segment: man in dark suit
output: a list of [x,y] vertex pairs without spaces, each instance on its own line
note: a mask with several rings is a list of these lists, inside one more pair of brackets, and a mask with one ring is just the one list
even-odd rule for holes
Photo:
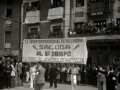
[[53,86],[53,82],[54,82],[54,87],[57,88],[57,82],[56,78],[58,74],[59,76],[59,71],[56,66],[56,64],[53,64],[53,65],[50,70],[49,74],[50,82],[50,87],[52,87]]
[[106,72],[99,70],[97,71],[104,74],[105,74],[106,78],[106,84],[107,90],[116,90],[117,86],[116,76],[113,72],[113,71],[112,67],[109,67],[108,65],[107,70]]
[[7,61],[7,64],[5,68],[6,80],[5,78],[6,82],[6,87],[9,88],[10,88],[10,81],[12,68],[10,65],[10,61]]
[[42,90],[44,86],[45,82],[45,76],[44,78],[45,72],[45,68],[42,67],[42,63],[40,62],[38,62],[37,72],[38,74],[35,78],[35,90]]

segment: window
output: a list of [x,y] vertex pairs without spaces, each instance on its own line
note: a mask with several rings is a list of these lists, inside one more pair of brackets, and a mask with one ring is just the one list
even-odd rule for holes
[[30,32],[32,33],[36,33],[37,35],[38,31],[38,28],[30,28]]
[[94,23],[98,28],[102,26],[106,27],[106,21],[104,20],[100,20],[102,21],[95,21]]
[[40,2],[38,1],[36,2],[31,2],[31,7],[35,7],[38,11],[40,7]]
[[32,26],[30,27],[29,28],[29,32],[27,34],[27,39],[40,39],[39,28],[40,30],[39,26]]
[[75,23],[75,29],[82,29],[82,27],[84,23],[82,22],[80,23]]
[[6,5],[12,5],[12,0],[6,0]]
[[61,26],[53,26],[53,33],[55,34],[59,32],[60,29],[61,31]]
[[38,1],[34,2],[31,2],[29,8],[28,6],[27,11],[28,11],[40,10],[40,2]]
[[6,12],[6,17],[11,18],[12,18],[12,9],[7,9]]
[[11,32],[5,32],[5,49],[10,49],[11,47]]
[[84,22],[79,22],[81,23],[75,23],[75,28],[76,34],[82,34],[83,32],[83,26]]
[[76,7],[84,6],[84,0],[76,0]]
[[120,13],[120,7],[118,7],[118,13]]
[[5,43],[11,43],[11,32],[5,32]]
[[62,0],[52,0],[52,3],[51,8],[60,7],[62,6]]

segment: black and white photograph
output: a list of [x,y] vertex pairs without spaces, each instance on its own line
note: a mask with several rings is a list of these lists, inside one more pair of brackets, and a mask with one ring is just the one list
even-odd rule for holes
[[120,0],[0,0],[0,90],[120,90]]

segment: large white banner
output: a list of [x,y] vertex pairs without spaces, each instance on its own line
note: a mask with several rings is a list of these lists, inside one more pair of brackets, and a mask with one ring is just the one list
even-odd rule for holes
[[86,39],[84,38],[64,38],[60,39],[25,39],[23,42],[23,57],[22,61],[25,62],[36,62],[41,61],[45,62],[58,63],[71,63],[86,64],[87,58],[87,53],[88,55],[86,44]]

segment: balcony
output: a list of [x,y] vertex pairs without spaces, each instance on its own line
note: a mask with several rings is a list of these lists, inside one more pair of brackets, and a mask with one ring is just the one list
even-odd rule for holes
[[63,7],[57,7],[55,8],[50,8],[48,12],[48,16],[47,19],[50,20],[59,19],[63,19],[63,11],[64,13]]
[[40,11],[34,8],[31,8],[30,10],[30,7],[26,13],[25,24],[30,24],[39,23],[40,21]]
[[38,23],[40,22],[40,11],[38,10],[34,10],[36,11],[29,11],[26,13],[25,24],[29,24]]
[[85,28],[81,29],[69,30],[68,33],[68,37],[86,37],[87,40],[115,40],[120,39],[120,28],[116,27],[118,26],[110,27],[106,27],[108,28],[102,27],[100,28],[102,29],[95,27],[97,26],[92,26]]

